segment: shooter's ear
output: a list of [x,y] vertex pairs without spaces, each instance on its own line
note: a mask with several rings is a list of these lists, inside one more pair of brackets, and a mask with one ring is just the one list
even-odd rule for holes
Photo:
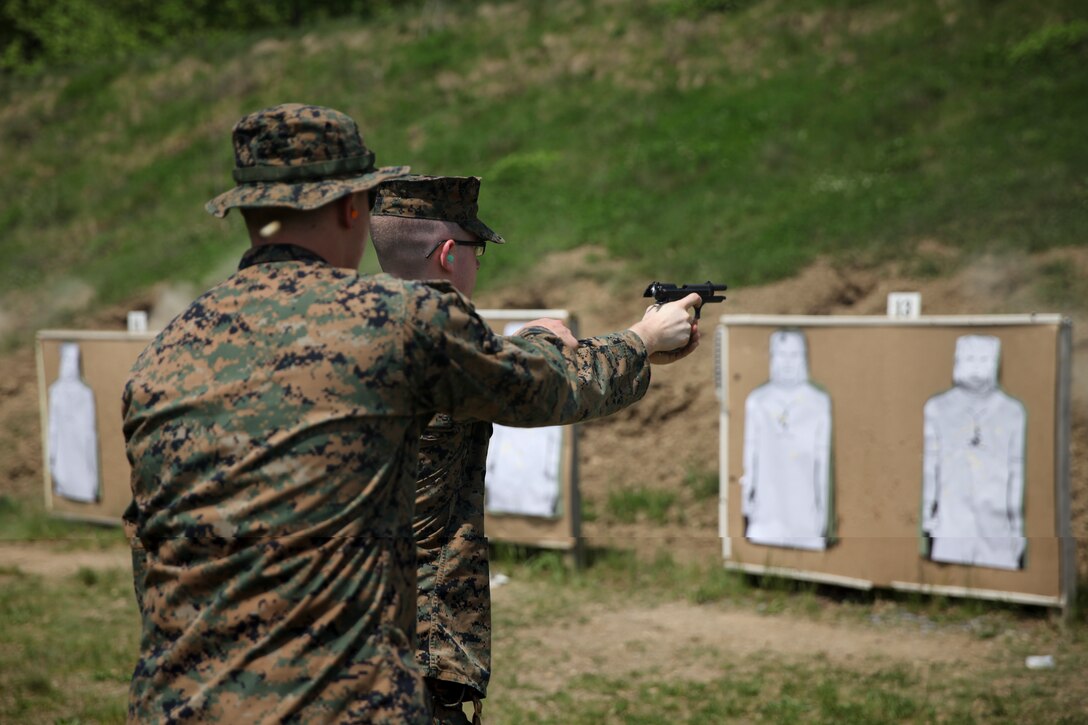
[[353,228],[358,221],[360,213],[355,202],[353,194],[348,194],[338,199],[335,203],[336,216],[338,224],[344,228],[349,229]]
[[440,265],[445,272],[452,272],[452,268],[455,257],[455,250],[456,244],[452,239],[448,239],[440,245],[438,252]]

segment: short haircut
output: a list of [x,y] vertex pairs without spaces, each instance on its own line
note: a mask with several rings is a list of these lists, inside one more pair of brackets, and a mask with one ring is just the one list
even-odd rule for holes
[[371,217],[371,235],[379,263],[385,272],[406,279],[418,279],[424,276],[429,263],[425,256],[440,242],[449,239],[472,241],[479,239],[476,235],[469,232],[456,223],[438,220],[379,215]]
[[253,229],[259,229],[272,222],[277,221],[285,224],[311,214],[313,210],[302,210],[285,207],[240,207],[239,210],[245,220],[247,227]]

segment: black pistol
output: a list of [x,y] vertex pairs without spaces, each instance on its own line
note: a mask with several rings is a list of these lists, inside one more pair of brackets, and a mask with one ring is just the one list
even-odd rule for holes
[[[643,297],[653,297],[658,305],[681,299],[692,293],[698,293],[702,299],[702,304],[723,302],[727,297],[716,295],[716,293],[728,289],[726,284],[717,285],[708,280],[705,284],[686,284],[679,286],[671,283],[653,282],[648,286]],[[695,319],[700,319],[701,306],[695,309]]]

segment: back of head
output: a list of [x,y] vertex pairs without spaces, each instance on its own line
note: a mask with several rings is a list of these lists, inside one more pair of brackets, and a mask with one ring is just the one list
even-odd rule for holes
[[428,264],[426,256],[438,240],[453,239],[472,241],[479,239],[501,244],[506,240],[477,218],[480,181],[478,177],[458,177],[410,175],[381,183],[371,212],[371,237],[383,271],[405,278],[420,278],[426,275]]
[[370,232],[375,252],[382,270],[404,279],[424,279],[430,277],[428,255],[438,242],[447,239],[469,240],[473,235],[456,223],[436,220],[375,215],[371,217]]

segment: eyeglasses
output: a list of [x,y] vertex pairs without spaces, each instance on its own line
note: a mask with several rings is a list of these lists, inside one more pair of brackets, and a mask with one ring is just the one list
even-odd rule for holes
[[[465,246],[470,246],[474,248],[474,255],[478,258],[483,256],[486,250],[486,240],[473,241],[452,240],[455,244]],[[439,241],[425,257],[429,259],[446,240]]]

